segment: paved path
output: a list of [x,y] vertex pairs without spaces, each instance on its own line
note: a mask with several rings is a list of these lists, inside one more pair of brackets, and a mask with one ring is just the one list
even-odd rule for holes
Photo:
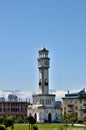
[[[74,126],[86,126],[86,125],[80,124],[74,124]],[[73,124],[69,124],[67,125],[71,125]]]

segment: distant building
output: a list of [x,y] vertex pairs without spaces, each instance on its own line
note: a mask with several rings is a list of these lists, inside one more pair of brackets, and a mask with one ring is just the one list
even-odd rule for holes
[[84,88],[83,90],[82,90],[79,92],[73,93],[69,93],[69,92],[68,90],[68,94],[65,94],[65,97],[61,98],[63,99],[63,110],[62,111],[63,115],[67,115],[67,114],[72,112],[76,112],[77,114],[78,119],[83,119],[86,115],[86,93]]
[[8,101],[18,101],[18,97],[17,96],[13,94],[9,94],[8,97]]
[[21,101],[20,98],[19,100],[17,96],[13,94],[9,94],[8,96],[8,100],[3,97],[0,98],[0,115],[6,116],[11,115],[13,115],[17,117],[18,116],[20,116],[25,117],[27,114],[27,108],[30,103],[29,102],[28,103],[26,99],[26,101]]
[[3,101],[5,101],[5,98],[4,97],[0,97],[0,102]]
[[48,53],[49,51],[45,48],[41,48],[43,49],[39,50],[38,66],[39,72],[39,90],[38,94],[36,94],[32,95],[33,101],[33,105],[31,105],[28,107],[28,111],[27,115],[31,115],[30,114],[35,117],[35,118],[37,121],[38,122],[50,122],[61,121],[61,109],[60,104],[58,104],[60,105],[56,104],[55,99],[55,95],[53,94],[49,94],[49,72],[50,62],[50,58],[48,57]]
[[13,115],[17,117],[18,116],[22,116],[23,117],[27,116],[27,107],[30,103],[26,101],[0,101],[0,115],[6,116]]
[[63,107],[62,106],[62,102],[60,101],[55,101],[55,105],[59,108]]

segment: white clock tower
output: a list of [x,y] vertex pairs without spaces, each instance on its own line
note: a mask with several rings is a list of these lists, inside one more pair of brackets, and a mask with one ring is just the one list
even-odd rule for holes
[[48,94],[49,92],[49,66],[50,62],[49,64],[50,58],[48,58],[48,50],[47,50],[44,48],[42,48],[39,52],[38,64],[39,74],[39,94]]
[[57,120],[57,119],[61,120],[61,109],[56,107],[55,98],[55,94],[49,94],[49,72],[50,62],[50,58],[48,56],[49,51],[45,48],[43,48],[38,52],[39,54],[39,56],[37,60],[38,60],[39,78],[38,85],[39,83],[39,92],[37,94],[33,94],[32,96],[33,100],[33,104],[29,106],[28,107],[27,115],[31,115],[30,114],[34,117],[36,118],[37,122],[53,122]]

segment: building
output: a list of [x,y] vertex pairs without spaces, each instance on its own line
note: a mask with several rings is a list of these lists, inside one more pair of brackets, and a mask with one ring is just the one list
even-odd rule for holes
[[5,101],[5,98],[4,97],[0,97],[0,102],[3,101]]
[[20,99],[19,100],[17,96],[13,94],[9,94],[8,96],[8,100],[7,100],[3,97],[0,98],[0,115],[7,116],[12,115],[16,117],[20,116],[24,117],[27,116],[27,109],[28,105],[30,105],[29,101],[28,103],[26,99],[26,101],[24,101]]
[[0,101],[0,115],[7,116],[12,115],[17,117],[20,116],[24,117],[27,116],[27,106],[30,104],[26,101],[15,101],[17,102],[13,101],[8,102],[10,101]]
[[77,114],[78,119],[83,119],[86,115],[86,93],[84,88],[83,90],[82,90],[79,92],[73,93],[69,93],[69,90],[68,93],[64,95],[66,96],[62,98],[63,100],[63,111],[62,112],[64,116],[70,113],[74,112],[78,113]]
[[17,96],[13,94],[9,94],[8,97],[8,101],[18,101],[18,97]]
[[36,122],[48,122],[61,121],[61,109],[58,105],[58,108],[57,105],[55,101],[55,95],[53,94],[49,94],[49,72],[50,62],[50,58],[48,57],[48,53],[49,51],[45,48],[41,48],[43,49],[39,50],[38,66],[39,74],[39,89],[38,94],[36,94],[32,95],[33,101],[33,105],[30,105],[28,108],[27,116],[28,115],[32,114],[31,115],[38,121]]

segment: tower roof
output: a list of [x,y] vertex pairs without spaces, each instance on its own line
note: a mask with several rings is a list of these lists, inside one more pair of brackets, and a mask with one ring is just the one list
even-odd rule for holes
[[43,47],[43,48],[40,49],[39,52],[48,52],[48,50],[47,49]]

